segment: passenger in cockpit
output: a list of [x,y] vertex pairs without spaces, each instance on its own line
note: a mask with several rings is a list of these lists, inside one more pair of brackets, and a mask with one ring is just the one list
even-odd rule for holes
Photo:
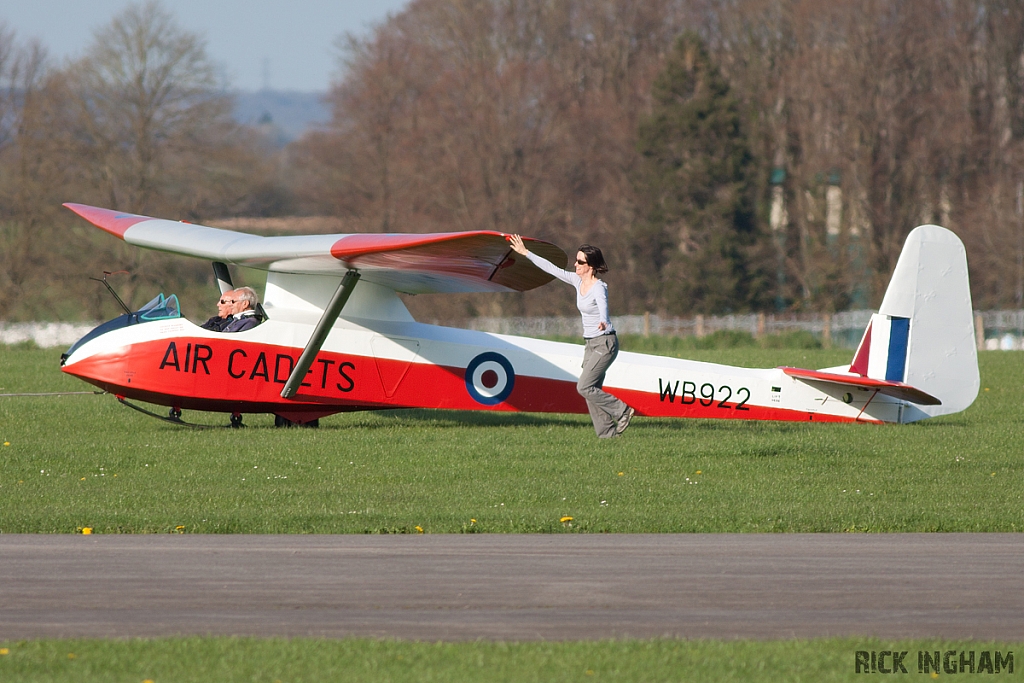
[[261,321],[257,311],[258,299],[256,292],[250,287],[241,287],[230,293],[234,303],[232,309],[232,319],[221,331],[229,333],[247,330],[257,326]]

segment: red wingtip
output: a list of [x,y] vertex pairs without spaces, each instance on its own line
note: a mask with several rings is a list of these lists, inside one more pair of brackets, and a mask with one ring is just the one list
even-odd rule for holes
[[94,225],[119,238],[124,239],[125,232],[134,225],[147,220],[153,220],[149,217],[121,212],[75,203],[66,203],[62,205]]

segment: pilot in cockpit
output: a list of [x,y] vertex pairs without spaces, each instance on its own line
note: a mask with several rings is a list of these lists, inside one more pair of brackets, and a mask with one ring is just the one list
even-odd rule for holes
[[235,320],[232,316],[232,312],[235,302],[234,290],[228,290],[222,294],[217,304],[217,314],[209,319],[201,325],[202,328],[218,332],[222,331],[229,324]]

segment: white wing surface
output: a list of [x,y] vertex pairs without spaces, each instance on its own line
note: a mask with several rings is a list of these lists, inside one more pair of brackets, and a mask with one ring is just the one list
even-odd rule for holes
[[[553,279],[512,251],[505,234],[493,231],[475,231],[451,233],[405,234],[398,233],[311,235],[265,237],[171,220],[160,219],[67,202],[66,207],[96,226],[135,246],[283,273],[331,275],[341,275],[348,270],[359,270],[363,279],[404,293],[483,292],[525,291],[545,284]],[[564,252],[551,243],[524,237],[533,252],[564,268],[568,260]]]

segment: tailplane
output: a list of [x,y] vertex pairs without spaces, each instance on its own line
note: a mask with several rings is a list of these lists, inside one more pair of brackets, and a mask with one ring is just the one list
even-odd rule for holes
[[940,399],[939,405],[906,404],[902,413],[902,422],[911,422],[934,416],[959,412],[970,406],[976,397],[980,386],[972,305],[965,248],[959,238],[949,230],[932,224],[914,228],[907,238],[878,313],[873,315],[850,367],[850,372],[872,379],[904,383]]

